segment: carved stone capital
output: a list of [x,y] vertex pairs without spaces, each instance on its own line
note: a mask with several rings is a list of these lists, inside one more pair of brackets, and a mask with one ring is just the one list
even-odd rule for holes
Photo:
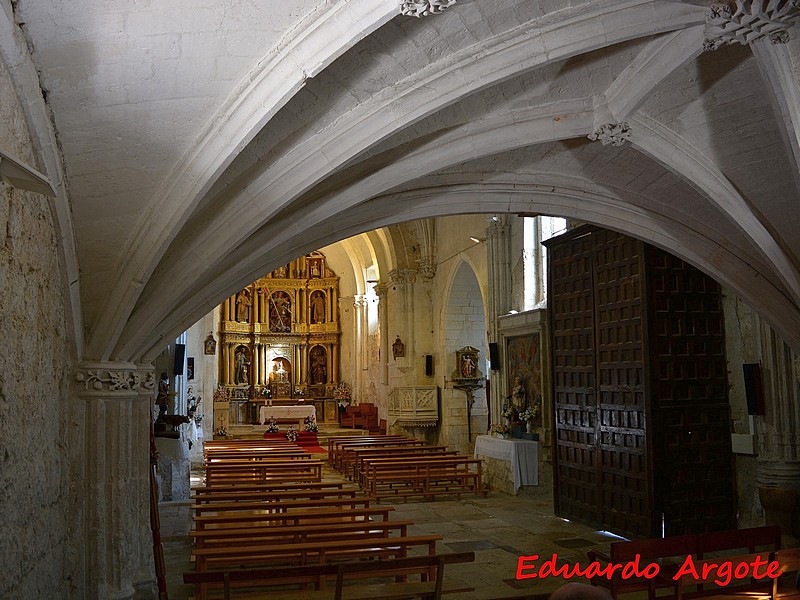
[[800,18],[800,3],[796,1],[778,2],[764,2],[760,0],[737,0],[727,3],[712,4],[706,19],[706,38],[703,45],[704,50],[716,50],[722,45],[736,43],[745,45],[768,36],[773,43],[786,43],[788,39],[788,29],[797,23]]
[[456,4],[457,0],[402,0],[401,5],[401,14],[405,16],[411,16],[419,18],[426,16],[440,13],[452,5]]
[[125,362],[92,363],[84,362],[77,367],[74,377],[75,392],[80,396],[121,396],[150,395],[155,385],[155,378],[152,366],[138,366],[134,364]]
[[416,278],[417,270],[413,269],[397,269],[388,273],[393,284],[400,285],[413,284]]
[[436,265],[432,263],[426,259],[420,260],[420,266],[419,271],[424,279],[429,280],[433,279],[436,273]]
[[592,141],[598,140],[605,146],[610,144],[613,146],[620,146],[629,140],[631,131],[628,123],[620,123],[616,124],[606,124],[587,136]]
[[378,284],[373,287],[375,293],[379,299],[383,300],[387,296],[389,288],[389,284]]

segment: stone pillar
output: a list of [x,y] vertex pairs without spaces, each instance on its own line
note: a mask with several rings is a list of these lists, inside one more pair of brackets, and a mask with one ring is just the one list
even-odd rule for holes
[[374,290],[379,299],[378,310],[378,327],[380,338],[380,380],[382,385],[388,386],[388,382],[389,333],[388,329],[389,325],[388,320],[388,284],[378,284],[374,286]]
[[[511,307],[512,272],[511,259],[511,229],[506,215],[501,215],[493,218],[487,229],[488,303],[488,312],[486,316],[490,343],[499,343],[499,338],[497,317],[507,314]],[[490,370],[491,415],[493,422],[499,422],[502,406],[502,397],[506,391],[502,375],[503,371]]]
[[155,379],[152,367],[141,367],[124,362],[94,363],[85,362],[80,364],[75,373],[75,395],[85,403],[86,426],[85,447],[85,499],[86,503],[85,546],[87,597],[109,600],[132,600],[136,598],[154,598],[152,539],[146,533],[149,529],[149,437]]
[[800,360],[769,326],[759,319],[761,326],[761,360],[766,401],[765,415],[757,420],[757,473],[756,480],[759,490],[759,498],[764,509],[766,524],[780,524],[786,545],[797,546],[800,529],[798,525],[797,494],[800,489],[800,411],[798,407],[798,391],[800,368]]
[[397,303],[396,320],[397,335],[399,335],[405,346],[405,356],[394,361],[396,367],[405,373],[412,372],[412,377],[406,379],[405,383],[412,386],[417,382],[413,372],[416,357],[415,336],[414,287],[417,271],[413,269],[397,269],[390,272],[391,283],[395,290]]

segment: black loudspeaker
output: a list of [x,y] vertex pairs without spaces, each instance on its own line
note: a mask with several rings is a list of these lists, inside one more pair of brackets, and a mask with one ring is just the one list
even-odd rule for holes
[[499,348],[497,343],[489,343],[489,352],[490,366],[491,370],[500,370]]
[[425,376],[433,376],[433,356],[429,354],[425,356]]
[[173,370],[173,375],[183,375],[184,371],[184,361],[186,348],[185,344],[176,344],[175,348]]
[[760,364],[756,363],[744,363],[743,369],[747,406],[749,415],[764,415],[764,404],[761,368]]

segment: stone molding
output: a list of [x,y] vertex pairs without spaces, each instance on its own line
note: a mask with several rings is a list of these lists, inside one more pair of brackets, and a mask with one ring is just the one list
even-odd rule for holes
[[621,146],[627,141],[629,141],[631,132],[630,127],[627,122],[613,124],[605,124],[587,136],[591,141],[599,140],[603,146],[609,145],[616,146]]
[[419,271],[423,278],[427,280],[430,280],[434,278],[436,273],[436,265],[431,263],[428,259],[421,259],[420,264]]
[[373,287],[375,293],[379,299],[383,299],[387,297],[389,286],[388,284],[378,284]]
[[452,5],[456,4],[457,0],[403,0],[401,4],[401,14],[405,16],[411,16],[419,18],[435,14],[439,14]]
[[126,395],[136,394],[149,395],[155,387],[155,377],[153,368],[122,362],[111,362],[107,363],[82,363],[77,367],[74,378],[76,393],[81,396],[90,395],[117,395],[122,394]]
[[800,3],[796,0],[784,2],[772,2],[766,3],[761,0],[737,0],[731,3],[721,3],[712,5],[706,19],[706,38],[702,46],[705,51],[715,50],[723,45],[735,43],[746,45],[754,41],[767,37],[774,43],[787,43],[789,38],[788,29],[800,20]]
[[389,274],[392,284],[399,285],[414,284],[416,278],[417,270],[413,269],[394,269]]

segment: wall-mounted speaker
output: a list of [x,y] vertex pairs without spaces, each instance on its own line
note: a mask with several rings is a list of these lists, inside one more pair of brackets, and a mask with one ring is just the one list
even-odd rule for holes
[[425,376],[433,376],[433,356],[428,353],[425,357]]
[[499,352],[499,348],[497,343],[489,343],[489,354],[490,366],[491,370],[500,370],[501,367],[500,363]]
[[183,375],[184,371],[184,361],[186,348],[186,344],[176,344],[175,348],[173,370],[173,375]]
[[748,415],[764,415],[764,403],[762,377],[760,364],[756,363],[744,363],[743,368],[745,391],[748,410]]

